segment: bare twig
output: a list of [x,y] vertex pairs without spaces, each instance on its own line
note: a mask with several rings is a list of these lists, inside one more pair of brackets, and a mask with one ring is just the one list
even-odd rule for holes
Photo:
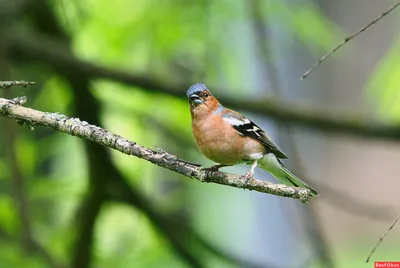
[[386,236],[390,230],[394,229],[393,228],[399,220],[400,218],[400,216],[397,217],[397,218],[385,232],[381,237],[378,242],[372,250],[367,259],[366,258],[366,263],[368,263],[373,254],[378,247]]
[[358,35],[366,30],[371,26],[376,23],[381,19],[388,14],[398,6],[400,5],[400,1],[395,4],[382,13],[381,15],[377,17],[369,23],[364,26],[358,30],[358,31],[347,37],[331,51],[321,57],[310,69],[306,71],[300,79],[301,80],[309,76],[314,69],[320,64],[324,61],[332,54],[338,50],[348,42],[350,41]]
[[167,169],[177,172],[188,177],[196,179],[202,182],[209,182],[245,189],[272,194],[284,197],[290,197],[299,200],[304,203],[309,202],[310,192],[308,189],[287,186],[280,184],[273,184],[268,182],[257,180],[251,180],[247,183],[244,182],[243,176],[221,172],[208,172],[197,165],[191,164],[184,161],[180,160],[175,156],[163,151],[159,152],[146,148],[131,141],[125,139],[106,130],[75,118],[69,118],[64,115],[56,113],[47,113],[16,105],[10,100],[0,98],[0,116],[21,120],[31,125],[38,125],[48,127],[61,132],[89,140],[99,144],[119,151],[126,154],[135,156]]
[[1,81],[0,84],[0,88],[9,88],[13,86],[24,87],[25,87],[36,84],[34,83],[36,82],[26,81]]

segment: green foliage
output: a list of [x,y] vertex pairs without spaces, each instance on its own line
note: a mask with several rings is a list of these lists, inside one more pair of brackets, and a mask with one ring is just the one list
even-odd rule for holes
[[12,242],[3,241],[0,245],[1,258],[0,259],[0,268],[12,267],[41,268],[46,267],[46,264],[37,256],[26,254],[23,249],[18,243]]
[[170,254],[168,243],[164,239],[160,239],[159,235],[151,226],[145,217],[130,207],[113,204],[106,206],[103,210],[98,222],[96,229],[96,233],[98,238],[96,251],[96,261],[98,266],[112,266],[124,268],[132,267],[133,263],[139,267],[159,267],[160,263],[165,267],[185,267],[182,262]]
[[19,220],[18,217],[14,203],[12,199],[9,195],[2,194],[1,196],[0,194],[0,218],[2,219],[0,222],[0,228],[9,235],[15,236],[19,230],[20,226]]
[[397,43],[389,50],[381,61],[376,67],[374,73],[370,77],[367,87],[367,100],[378,108],[379,116],[383,119],[398,123],[400,122],[400,90],[399,92],[400,84],[400,43]]
[[333,44],[339,41],[337,37],[341,34],[340,29],[327,18],[325,16],[322,10],[315,4],[311,2],[307,2],[307,4],[291,3],[290,4],[283,1],[270,1],[267,8],[267,15],[271,16],[272,21],[277,22],[285,30],[288,35],[295,37],[302,41],[312,52],[324,53],[330,49],[332,49]]
[[[250,1],[243,1],[127,0],[110,1],[106,0],[66,0],[50,2],[63,28],[72,39],[72,50],[77,57],[97,64],[158,78],[168,84],[176,81],[189,84],[202,80],[210,84],[223,84],[227,87],[247,90],[250,79],[249,67],[253,67],[249,56],[254,49],[252,45],[251,20],[248,11]],[[20,128],[14,144],[18,166],[26,183],[26,194],[31,211],[33,234],[50,253],[68,264],[72,258],[71,248],[77,238],[77,222],[88,215],[79,215],[78,210],[88,191],[89,164],[87,160],[87,152],[81,140],[46,129],[37,129],[32,133],[26,128]],[[207,161],[194,150],[188,106],[186,102],[172,96],[102,80],[91,81],[91,90],[101,111],[101,126],[124,137],[151,148],[157,145],[180,157],[203,163]],[[130,184],[159,205],[160,213],[178,212],[188,216],[189,220],[204,237],[221,247],[227,244],[237,244],[231,236],[218,240],[218,235],[228,228],[233,219],[231,207],[245,207],[241,224],[244,229],[253,227],[251,220],[257,217],[254,204],[248,195],[241,193],[240,201],[230,188],[215,186],[205,186],[180,177],[141,160],[111,151],[113,163]],[[185,267],[189,266],[172,249],[170,242],[157,231],[147,217],[132,207],[108,202],[102,209],[95,225],[94,254],[93,267]],[[291,4],[286,1],[272,1],[267,5],[262,5],[266,23],[273,21],[285,35],[303,42],[312,52],[325,50],[333,45],[338,30],[316,5]],[[30,105],[39,110],[64,113],[72,117],[77,100],[65,78],[50,69],[43,69],[45,81],[33,94]],[[26,252],[22,249],[18,240],[0,242],[0,267],[47,267],[39,253]],[[20,219],[10,193],[0,193],[0,228],[13,237],[20,233]],[[208,267],[233,267],[221,258],[199,247],[196,251]],[[0,152],[0,182],[11,189],[11,171],[5,160],[8,156]],[[32,63],[21,76],[35,72],[38,67]],[[243,241],[251,240],[244,233],[237,236]],[[19,258],[23,254],[30,255],[26,258]],[[293,43],[285,44],[290,49]]]
[[[71,104],[72,100],[72,95],[67,83],[61,78],[57,76],[53,76],[48,79],[35,97],[33,104],[36,107],[41,107],[37,109],[41,109],[46,111],[53,112],[68,113],[68,108]],[[59,100],[57,101],[50,101],[52,100]]]

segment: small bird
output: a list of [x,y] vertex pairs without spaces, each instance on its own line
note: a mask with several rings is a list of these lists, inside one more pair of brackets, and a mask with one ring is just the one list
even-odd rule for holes
[[244,163],[251,164],[251,170],[244,175],[246,181],[253,179],[254,174],[254,170],[258,165],[271,174],[282,183],[286,185],[300,187],[309,189],[312,196],[318,196],[318,193],[310,186],[296,176],[285,167],[279,159],[285,159],[289,157],[276,145],[272,141],[268,135],[258,126],[250,120],[237,112],[224,107],[211,93],[204,84],[197,83],[191,86],[186,93],[189,100],[192,123],[192,129],[196,144],[201,153],[211,160],[220,164],[215,165],[207,170],[216,171],[223,167]]

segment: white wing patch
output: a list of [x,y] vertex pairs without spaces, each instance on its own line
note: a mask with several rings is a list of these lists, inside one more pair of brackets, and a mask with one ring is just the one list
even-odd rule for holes
[[259,138],[260,136],[261,135],[257,132],[262,129],[260,129],[260,128],[254,125],[253,126],[251,129],[246,129],[247,132],[254,132]]
[[229,116],[224,117],[222,118],[227,121],[230,124],[234,126],[238,126],[243,125],[250,123],[250,120],[246,118],[240,118]]

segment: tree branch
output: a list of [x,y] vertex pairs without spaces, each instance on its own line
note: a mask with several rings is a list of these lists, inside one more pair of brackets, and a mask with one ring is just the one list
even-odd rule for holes
[[[393,218],[393,208],[385,204],[379,204],[373,200],[373,202],[356,198],[352,195],[340,189],[338,189],[318,180],[313,180],[309,176],[305,176],[308,182],[316,188],[325,197],[320,201],[335,206],[356,216],[365,217],[371,219],[385,220]],[[152,127],[156,128],[163,136],[168,137],[169,140],[175,144],[180,145],[186,148],[196,149],[195,144],[186,136],[184,137],[178,133],[171,130],[165,125],[165,122],[158,121],[158,119],[140,113],[135,114]],[[295,148],[289,148],[296,157],[297,154]],[[301,165],[296,166],[294,165],[296,173]],[[299,173],[301,178],[303,178],[304,171]],[[289,142],[292,135],[286,135]],[[292,163],[296,164],[296,160],[297,156]],[[283,132],[282,135],[289,134]]]
[[131,141],[125,139],[106,130],[75,118],[69,118],[64,115],[57,113],[46,113],[17,105],[11,100],[0,98],[0,116],[11,118],[24,122],[29,126],[34,126],[36,125],[48,127],[61,132],[89,140],[101,145],[117,150],[125,154],[132,155],[188,177],[196,179],[202,182],[210,182],[228,186],[272,194],[279,196],[297,199],[306,204],[309,200],[310,194],[309,190],[301,188],[293,187],[257,180],[254,180],[244,183],[243,176],[221,172],[208,172],[204,170],[199,166],[185,162],[170,154],[160,149],[156,151],[146,148]]
[[[220,99],[224,105],[232,108],[241,109],[261,114],[266,114],[281,123],[287,123],[310,128],[311,129],[333,133],[339,133],[352,135],[360,137],[400,141],[400,126],[394,125],[383,125],[378,122],[373,122],[369,119],[349,114],[345,114],[314,107],[303,107],[284,102],[271,98],[259,100],[252,100],[234,99],[226,97],[221,97]],[[182,98],[186,98],[187,85],[177,85],[170,82],[135,74],[104,67],[85,61],[79,60],[71,54],[64,43],[38,34],[33,35],[25,33],[23,36],[10,33],[8,35],[11,50],[18,56],[24,55],[36,60],[52,62],[65,65],[69,70],[76,70],[92,78],[104,78],[149,90],[167,94]]]
[[13,86],[25,87],[36,84],[34,83],[36,82],[22,81],[1,81],[0,84],[0,88],[9,88]]

